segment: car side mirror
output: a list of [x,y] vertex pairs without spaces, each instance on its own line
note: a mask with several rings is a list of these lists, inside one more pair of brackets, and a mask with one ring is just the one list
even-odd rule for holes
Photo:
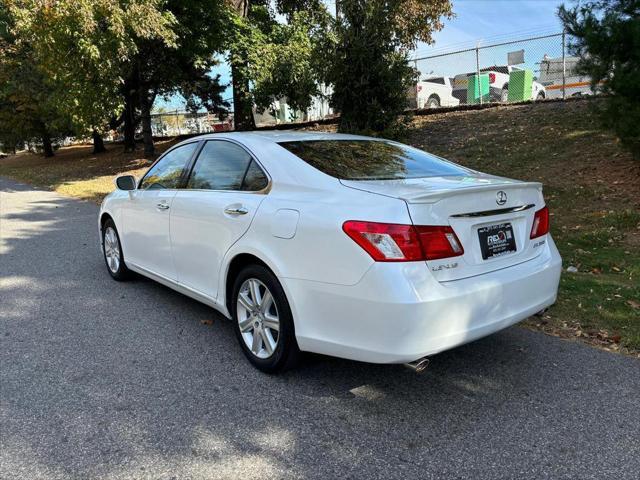
[[115,182],[116,186],[119,190],[128,191],[135,190],[137,186],[135,177],[132,175],[124,175],[116,178]]

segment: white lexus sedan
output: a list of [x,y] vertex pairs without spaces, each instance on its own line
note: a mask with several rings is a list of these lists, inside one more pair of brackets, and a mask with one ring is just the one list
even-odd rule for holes
[[266,372],[278,372],[293,366],[302,350],[373,363],[405,363],[421,367],[426,357],[501,330],[547,308],[556,300],[562,260],[549,233],[549,215],[539,183],[522,182],[480,173],[403,144],[385,140],[351,135],[293,132],[238,132],[200,136],[181,142],[163,154],[139,181],[130,175],[116,178],[117,190],[106,197],[100,209],[99,222],[102,250],[110,276],[124,281],[133,270],[211,306],[232,319],[239,343],[252,365]]

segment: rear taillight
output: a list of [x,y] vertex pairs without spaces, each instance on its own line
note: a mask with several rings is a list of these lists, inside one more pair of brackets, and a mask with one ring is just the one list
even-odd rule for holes
[[548,233],[549,231],[549,212],[546,206],[535,213],[531,231],[530,235],[530,239],[537,238]]
[[348,221],[343,224],[344,232],[359,245],[376,261],[393,262],[432,260],[462,255],[464,251],[457,237],[450,226],[420,226],[354,221]]
[[424,259],[429,260],[434,260],[462,255],[464,250],[456,235],[450,226],[415,226],[424,255]]
[[489,73],[489,83],[493,84],[494,82],[495,84],[496,76],[494,73]]

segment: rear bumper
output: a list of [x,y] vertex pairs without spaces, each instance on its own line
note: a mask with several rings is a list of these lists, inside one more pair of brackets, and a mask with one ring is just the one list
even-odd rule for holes
[[561,259],[550,235],[544,251],[535,259],[491,273],[454,281],[438,283],[422,262],[400,263],[375,263],[356,286],[344,286],[301,280],[281,279],[294,313],[297,340],[301,350],[374,363],[403,363],[455,347],[490,334],[514,324],[555,303],[561,268]]

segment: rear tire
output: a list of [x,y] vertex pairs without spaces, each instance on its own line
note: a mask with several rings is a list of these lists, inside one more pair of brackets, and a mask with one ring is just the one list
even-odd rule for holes
[[240,271],[234,282],[230,307],[236,335],[243,352],[251,364],[261,371],[271,374],[285,371],[294,367],[299,362],[300,352],[297,344],[292,313],[284,291],[276,276],[268,269],[261,265],[249,265]]
[[501,97],[500,99],[502,103],[507,103],[508,101],[508,87],[505,87],[501,92]]
[[102,230],[102,239],[103,255],[108,271],[112,278],[118,281],[123,281],[131,277],[131,272],[127,267],[125,263],[124,256],[119,236],[113,220],[109,219],[104,223]]
[[435,108],[439,108],[440,106],[440,102],[438,98],[434,96],[433,96],[428,99],[426,107],[430,109]]
[[536,98],[536,101],[541,101],[545,99],[545,97],[544,93],[540,92],[540,94],[539,92]]

